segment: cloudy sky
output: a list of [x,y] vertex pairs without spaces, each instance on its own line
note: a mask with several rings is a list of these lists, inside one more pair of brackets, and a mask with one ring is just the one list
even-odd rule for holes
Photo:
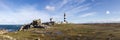
[[120,0],[0,0],[0,24],[21,24],[30,23],[32,20],[37,19],[41,19],[43,23],[44,22],[49,21],[49,18],[53,18],[54,20],[58,22],[63,21],[63,14],[66,13],[67,15],[67,20],[68,22],[77,23],[82,23],[97,22],[120,22]]

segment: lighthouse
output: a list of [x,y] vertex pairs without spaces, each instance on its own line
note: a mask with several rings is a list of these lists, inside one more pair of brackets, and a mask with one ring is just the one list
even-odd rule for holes
[[64,13],[64,22],[66,22],[66,13]]
[[66,13],[64,13],[64,22],[62,23],[67,23],[66,18]]

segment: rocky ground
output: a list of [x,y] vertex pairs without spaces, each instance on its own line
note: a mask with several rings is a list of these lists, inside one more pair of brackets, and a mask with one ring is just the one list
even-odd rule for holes
[[15,32],[5,33],[7,34],[2,34],[2,36],[0,36],[0,38],[5,38],[9,40],[120,40],[119,36],[120,38],[120,24],[113,24],[115,25],[111,24],[104,24],[106,25],[100,24],[56,24],[52,26],[49,26],[51,27],[46,29],[42,28],[32,28],[27,30]]

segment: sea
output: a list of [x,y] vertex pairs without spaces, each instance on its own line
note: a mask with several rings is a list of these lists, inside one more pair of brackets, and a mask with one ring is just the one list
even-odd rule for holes
[[0,25],[0,30],[6,30],[10,32],[14,32],[19,30],[20,29],[22,25]]

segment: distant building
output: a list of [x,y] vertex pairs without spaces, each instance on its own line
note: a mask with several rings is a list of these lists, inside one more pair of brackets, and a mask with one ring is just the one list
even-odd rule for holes
[[55,21],[53,21],[53,18],[50,18],[50,22],[46,22],[41,24],[50,25],[54,25],[55,23]]
[[53,18],[50,18],[50,22],[54,21],[53,20]]

